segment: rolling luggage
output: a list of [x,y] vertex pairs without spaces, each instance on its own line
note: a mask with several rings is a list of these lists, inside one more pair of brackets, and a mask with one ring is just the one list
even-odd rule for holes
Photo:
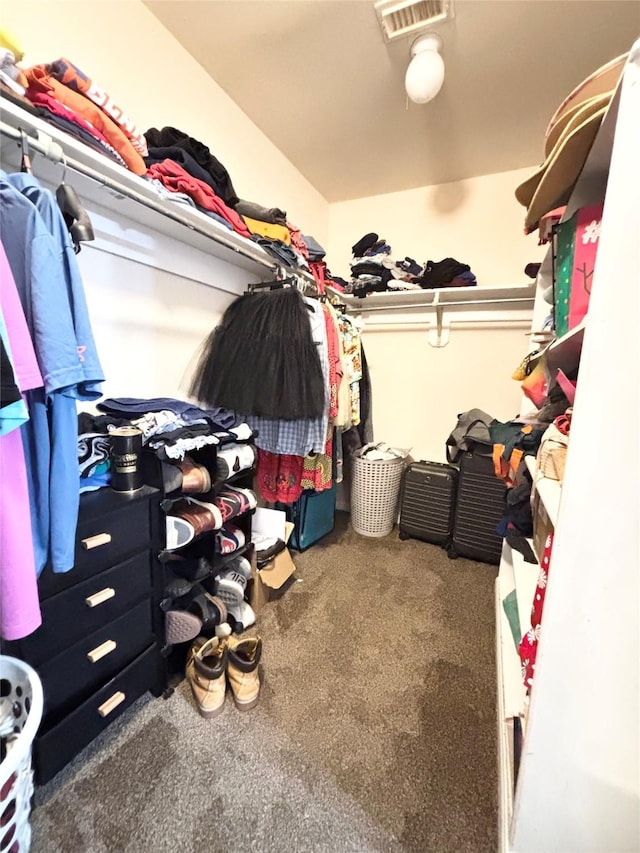
[[420,461],[411,464],[404,472],[401,491],[399,533],[400,539],[415,538],[447,547],[451,537],[459,471],[451,465],[433,462]]
[[448,551],[451,559],[459,556],[487,563],[497,564],[501,561],[502,539],[496,532],[496,527],[504,517],[506,505],[506,485],[495,476],[493,461],[491,457],[465,451],[460,458],[460,471],[457,502],[454,517],[452,539]]
[[288,520],[294,524],[294,528],[288,543],[290,550],[303,551],[333,530],[335,518],[336,498],[336,486],[335,481],[331,488],[320,492],[316,492],[312,490],[304,491],[298,500],[292,505],[276,503],[275,507],[285,511]]

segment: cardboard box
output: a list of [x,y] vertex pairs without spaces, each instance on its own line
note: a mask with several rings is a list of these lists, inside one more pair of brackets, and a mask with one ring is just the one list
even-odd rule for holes
[[[249,600],[252,607],[257,613],[264,604],[273,599],[279,597],[284,586],[294,573],[296,568],[288,548],[285,547],[283,551],[276,555],[270,562],[259,570],[253,560],[252,571],[253,576]],[[285,514],[281,511],[260,508],[254,513],[253,530],[266,536],[271,535],[283,539],[287,544],[294,528],[293,524],[285,521]]]

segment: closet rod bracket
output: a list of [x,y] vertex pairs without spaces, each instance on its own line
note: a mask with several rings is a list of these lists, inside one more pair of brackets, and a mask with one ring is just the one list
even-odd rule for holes
[[444,310],[444,306],[436,303],[436,323],[432,324],[428,331],[428,341],[430,345],[435,348],[443,348],[449,343],[450,335],[450,322],[443,320]]

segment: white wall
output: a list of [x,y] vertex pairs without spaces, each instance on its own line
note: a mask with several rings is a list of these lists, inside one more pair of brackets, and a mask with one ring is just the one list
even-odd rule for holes
[[[20,2],[2,5],[2,24],[17,36],[25,52],[23,67],[66,56],[106,90],[143,131],[151,127],[176,126],[205,143],[230,172],[237,193],[243,198],[286,209],[291,221],[325,245],[328,238],[328,203],[211,78],[139,0],[66,0],[62,2]],[[233,297],[230,293],[183,278],[158,261],[158,269],[110,255],[88,244],[79,256],[93,326],[106,376],[105,394],[123,396],[174,395],[184,393],[184,376],[200,343]],[[216,259],[203,257],[199,263],[207,278],[225,285],[225,289],[238,292],[256,276]],[[169,251],[176,258],[191,250],[130,222],[127,233],[130,240],[139,239],[158,256]],[[33,172],[44,179],[52,170],[36,157]],[[100,228],[103,243],[109,229]],[[122,250],[114,240],[114,253]]]
[[526,168],[459,181],[336,203],[330,205],[328,263],[333,274],[348,278],[352,245],[367,232],[376,232],[390,244],[394,257],[401,259],[408,255],[421,264],[429,260],[438,261],[451,256],[471,266],[480,286],[512,285],[526,280],[523,271],[525,264],[542,258],[535,234],[525,236],[523,232],[524,209],[514,198],[515,187],[534,170]]
[[[529,346],[523,323],[519,328],[451,328],[449,343],[441,349],[429,346],[426,330],[365,330],[363,340],[372,378],[375,438],[404,447],[413,447],[413,457],[445,461],[445,440],[454,426],[458,413],[477,406],[500,419],[510,419],[518,414],[521,396],[519,384],[510,378]],[[528,282],[523,270],[528,262],[541,260],[543,254],[535,235],[523,236],[524,209],[515,201],[514,188],[531,170],[523,169],[456,182],[332,204],[330,210],[328,264],[333,273],[348,278],[352,244],[371,230],[388,240],[394,258],[412,257],[420,263],[452,257],[469,264],[477,277],[479,286],[509,286]],[[401,315],[383,311],[368,316],[378,325],[387,320],[397,321]]]

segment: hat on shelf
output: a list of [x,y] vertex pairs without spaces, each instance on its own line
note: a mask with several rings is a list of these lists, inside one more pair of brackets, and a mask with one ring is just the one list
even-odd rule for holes
[[529,232],[535,228],[541,218],[552,208],[565,203],[584,165],[601,123],[610,103],[627,57],[626,53],[600,68],[573,90],[557,109],[548,126],[545,136],[545,160],[537,170],[517,187],[515,194],[518,201],[528,209],[525,219],[525,230]]
[[615,90],[628,56],[627,52],[603,65],[586,78],[564,99],[551,118],[545,134],[545,138],[549,136],[550,131],[566,112],[572,109],[575,105],[605,93]]
[[[570,117],[554,143],[548,152],[545,147],[545,160],[539,168],[516,188],[516,199],[525,207],[529,208],[536,193],[552,166],[562,156],[563,161],[568,160],[569,156],[584,153],[584,157],[581,161],[571,156],[571,163],[575,168],[568,170],[567,176],[575,172],[574,180],[577,178],[611,98],[613,92],[609,92],[604,95],[598,96],[580,104]],[[560,193],[568,187],[557,187]],[[547,213],[547,208],[542,213]]]

